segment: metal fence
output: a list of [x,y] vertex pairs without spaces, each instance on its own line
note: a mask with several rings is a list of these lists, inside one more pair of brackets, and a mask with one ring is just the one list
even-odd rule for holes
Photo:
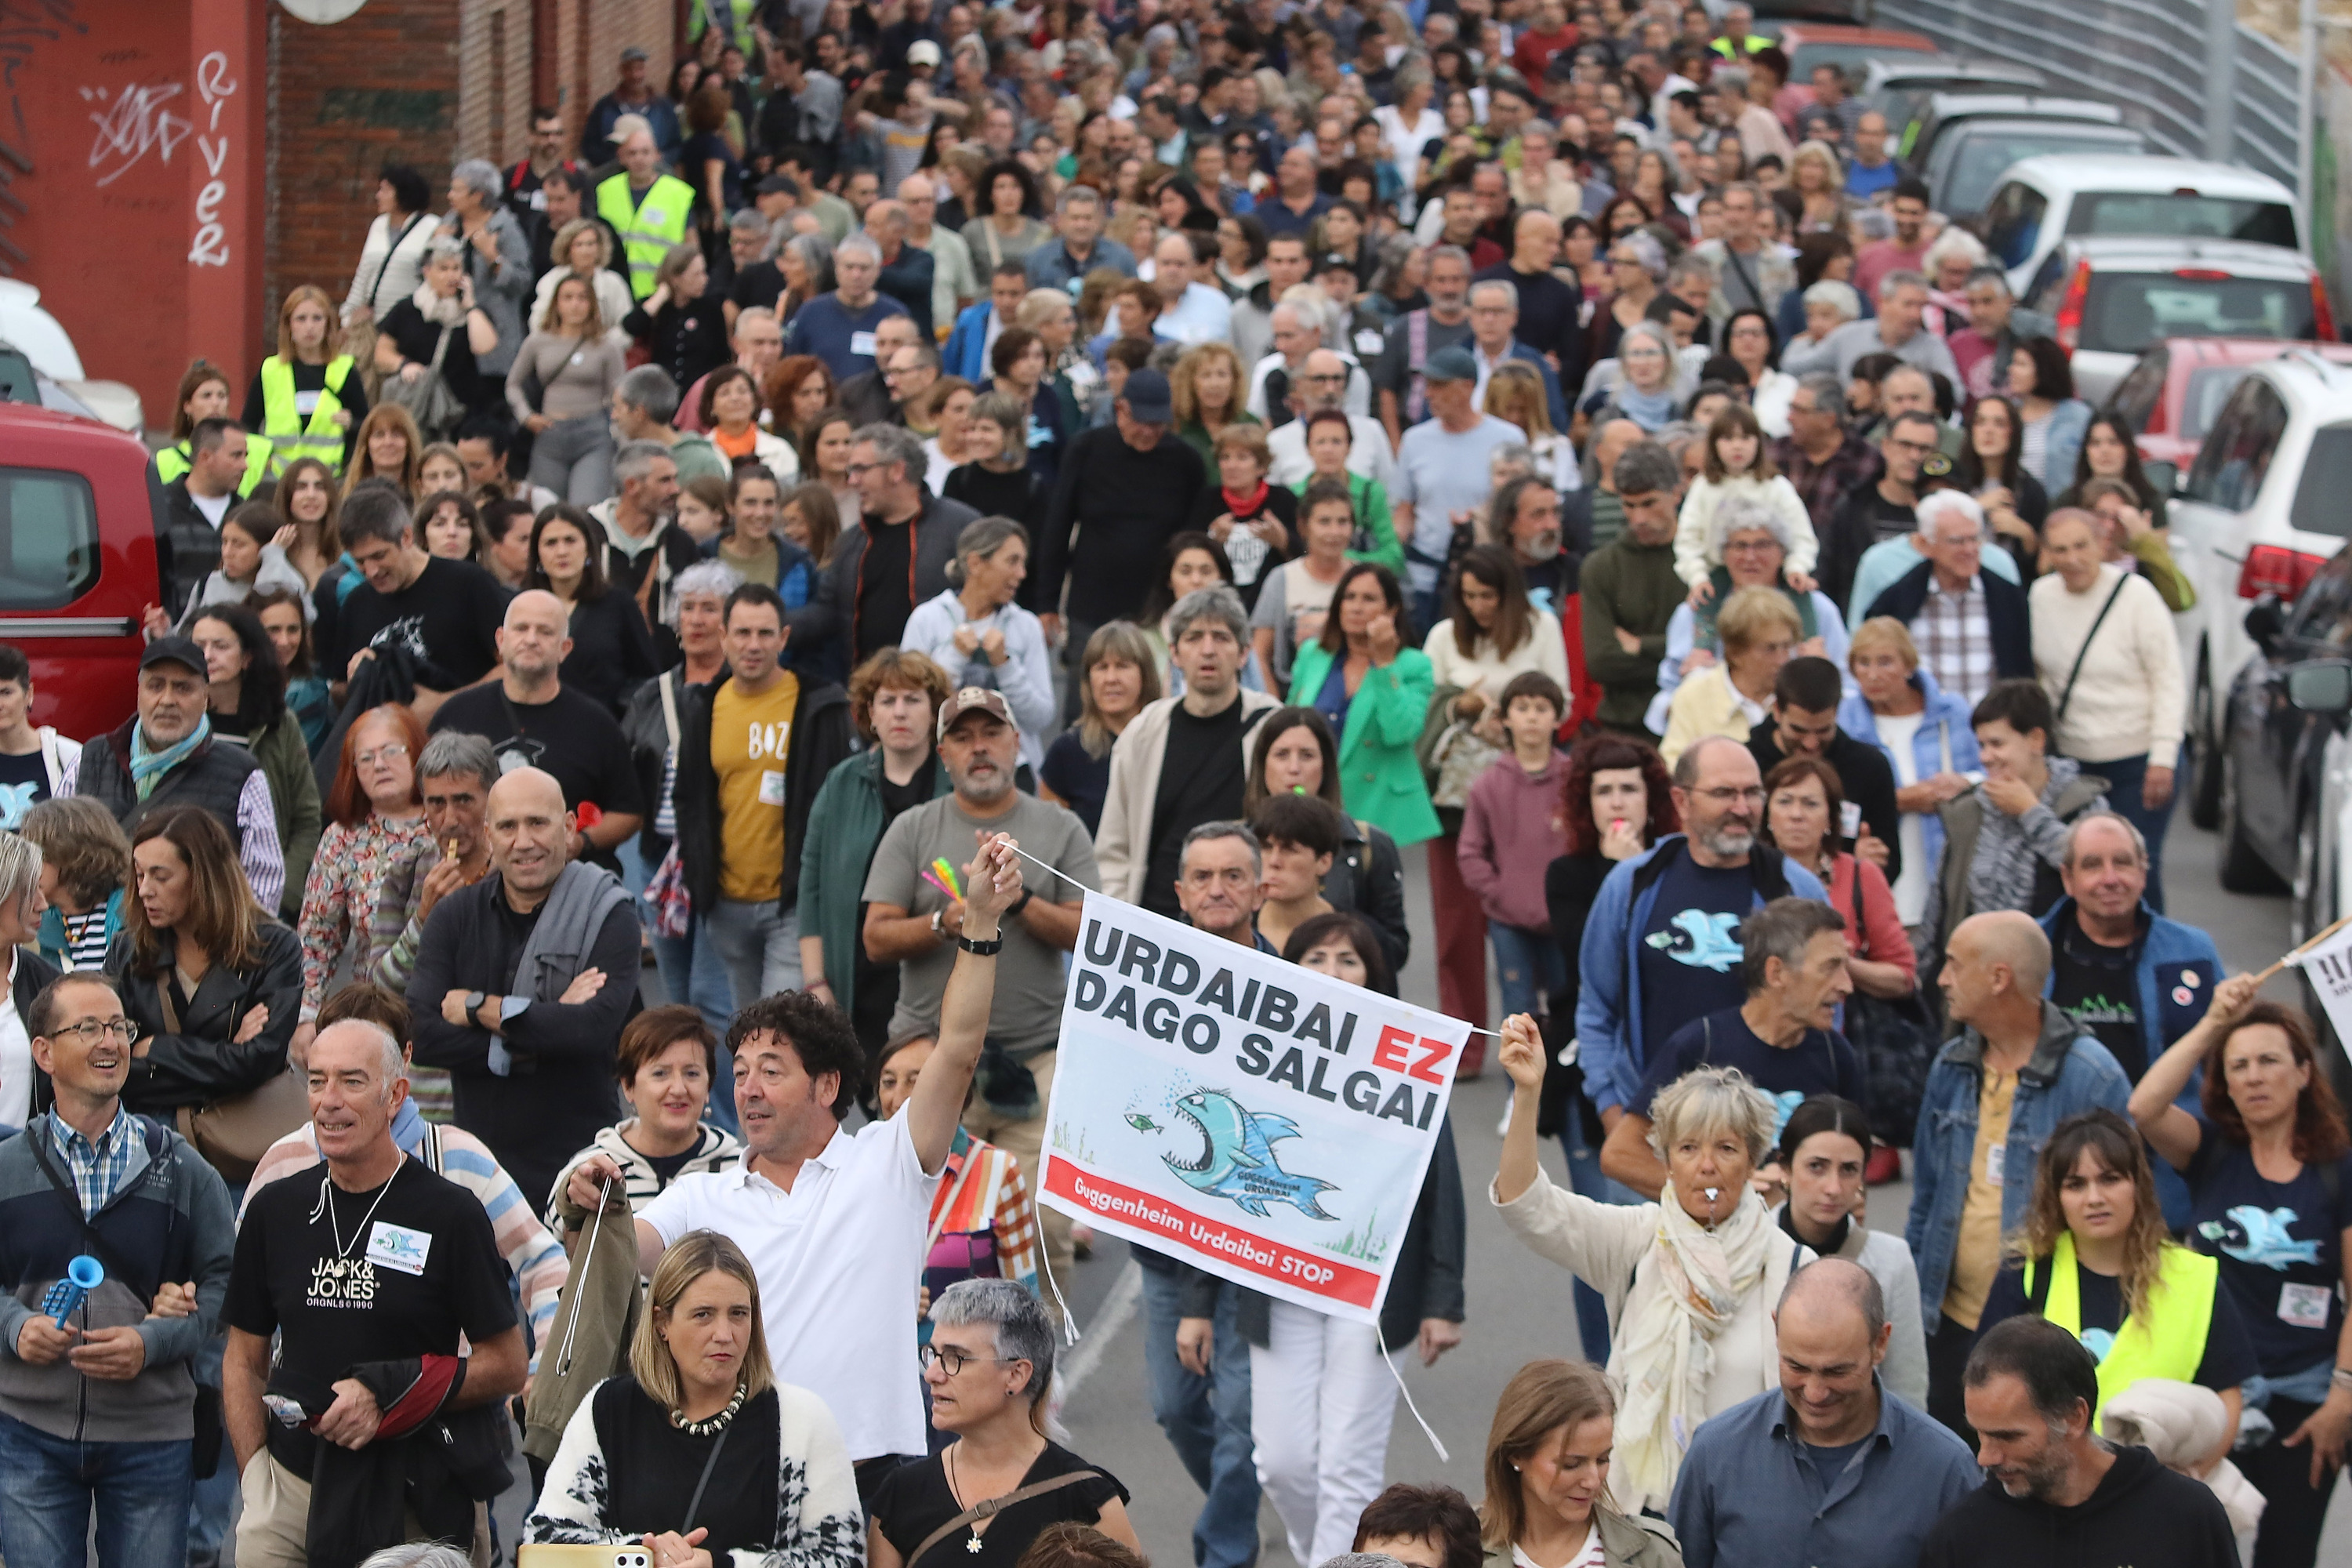
[[2044,74],[2052,92],[2110,102],[2161,152],[2189,158],[2214,155],[2295,185],[2297,65],[2290,52],[2232,19],[2217,24],[2206,5],[2191,0],[2081,0],[2060,8],[2042,0],[1959,0],[1939,5],[1918,0],[1877,0],[1874,14],[1879,22],[1924,33],[1952,51],[2032,68]]

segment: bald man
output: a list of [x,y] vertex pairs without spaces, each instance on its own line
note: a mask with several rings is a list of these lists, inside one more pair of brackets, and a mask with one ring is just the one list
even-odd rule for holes
[[1174,230],[1160,237],[1154,250],[1154,287],[1161,302],[1161,311],[1152,327],[1155,337],[1190,346],[1205,342],[1228,340],[1232,326],[1232,303],[1223,291],[1202,281],[1205,267],[1192,233]]
[[1473,282],[1508,281],[1517,291],[1518,320],[1514,332],[1517,340],[1541,353],[1564,387],[1580,387],[1586,370],[1580,289],[1563,282],[1551,272],[1560,255],[1563,237],[1559,221],[1541,206],[1521,208],[1511,226],[1512,250],[1508,258],[1475,273]]
[[614,849],[639,829],[645,805],[627,743],[612,711],[605,705],[564,685],[562,674],[572,651],[567,613],[553,594],[532,588],[517,595],[509,603],[496,639],[502,665],[499,681],[460,692],[445,702],[433,718],[432,730],[478,733],[491,742],[503,773],[533,767],[553,777],[576,824],[566,854],[617,871]]
[[425,924],[406,995],[414,1016],[415,1060],[452,1073],[457,1125],[482,1139],[528,1196],[551,1193],[562,1163],[613,1121],[615,1042],[624,1021],[635,1010],[642,933],[633,900],[612,872],[573,858],[578,817],[551,773],[525,764],[509,770],[490,790],[486,816],[491,870],[481,881],[443,898]]
[[1790,1276],[1774,1315],[1780,1384],[1706,1420],[1691,1441],[1668,1510],[1688,1568],[1714,1568],[1718,1562],[1748,1568],[1801,1568],[1826,1563],[1844,1568],[1912,1568],[1927,1533],[1942,1512],[1976,1489],[1981,1479],[1968,1444],[1887,1389],[1880,1376],[1892,1330],[1880,1281],[1856,1262],[1832,1258],[1810,1263]]
[[2001,1256],[2002,1237],[2022,1223],[2031,1194],[2036,1153],[2060,1121],[2097,1105],[2124,1111],[2131,1083],[2106,1047],[2042,995],[2053,961],[2049,938],[2031,916],[2015,910],[1973,915],[1959,924],[1948,942],[1939,982],[1949,1016],[1961,1031],[1937,1054],[1925,1085],[1914,1148],[1914,1196],[1906,1233],[1918,1270],[1928,1346],[1931,1414],[1967,1436],[1960,1375]]

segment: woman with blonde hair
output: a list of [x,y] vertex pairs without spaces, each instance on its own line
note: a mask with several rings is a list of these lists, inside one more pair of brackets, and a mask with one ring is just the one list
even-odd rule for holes
[[1897,913],[1907,929],[1920,925],[1932,890],[1945,836],[1938,806],[1971,787],[1965,774],[1979,767],[1979,754],[1968,702],[1941,689],[1925,668],[1908,627],[1890,616],[1866,620],[1853,632],[1846,662],[1858,689],[1841,702],[1837,721],[1843,732],[1877,746],[1889,761],[1895,778],[1902,869],[1892,888]]
[[1668,708],[1666,729],[1658,751],[1669,768],[1692,743],[1709,735],[1723,735],[1745,743],[1752,729],[1770,712],[1778,674],[1805,631],[1799,612],[1781,590],[1763,585],[1738,588],[1724,600],[1716,624],[1724,658],[1692,674],[1675,691]]
[[584,216],[566,222],[556,233],[549,252],[557,264],[538,279],[528,321],[543,328],[556,290],[566,279],[579,279],[590,288],[600,331],[613,338],[616,345],[625,347],[626,338],[618,326],[635,304],[626,278],[613,268],[610,233],[599,219]]
[[1607,1376],[1590,1362],[1546,1359],[1528,1363],[1514,1374],[1498,1398],[1486,1445],[1479,1521],[1486,1563],[1500,1568],[1519,1563],[1536,1568],[1680,1568],[1681,1556],[1667,1533],[1615,1510],[1608,1494],[1618,1404]]
[[530,482],[580,507],[595,504],[612,495],[614,443],[609,409],[613,394],[627,369],[624,346],[606,330],[612,324],[592,281],[566,269],[550,273],[554,287],[543,290],[545,305],[532,313],[533,329],[521,344],[506,382],[506,399],[517,420],[533,435]]
[[398,489],[405,504],[413,504],[419,493],[419,471],[425,442],[415,420],[407,409],[396,404],[380,403],[362,420],[353,438],[352,457],[344,468],[340,499],[348,499],[358,483],[369,479],[384,479]]
[[35,805],[24,816],[18,832],[42,851],[40,885],[48,908],[42,917],[37,946],[42,956],[60,970],[99,970],[125,919],[124,906],[132,870],[130,840],[109,810],[91,797],[57,795]]
[[2003,1267],[1993,1281],[1978,1326],[1979,1335],[2011,1316],[2036,1314],[2076,1335],[2097,1359],[2100,1405],[2146,1377],[2197,1384],[2219,1393],[2227,1409],[2226,1434],[2199,1469],[2227,1454],[2238,1428],[2243,1383],[2258,1370],[2247,1327],[2231,1292],[2221,1289],[2218,1260],[2174,1242],[2166,1225],[2147,1147],[2133,1123],[2117,1111],[2100,1106],[2059,1122],[2035,1161],[2034,1186],[2022,1227],[2008,1240]]
[[1243,406],[1246,380],[1244,370],[1232,347],[1222,341],[1198,343],[1181,354],[1169,378],[1177,435],[1201,455],[1205,465],[1214,466],[1216,437],[1233,425],[1258,426],[1261,422]]
[[1792,153],[1789,165],[1790,189],[1799,199],[1799,211],[1794,216],[1793,227],[1798,234],[1843,233],[1855,205],[1844,193],[1845,176],[1842,159],[1837,150],[1825,141],[1815,139],[1801,142]]
[[1566,434],[1553,430],[1544,387],[1533,365],[1508,358],[1493,367],[1485,396],[1484,412],[1517,426],[1524,432],[1538,474],[1545,475],[1555,489],[1575,489],[1577,455]]
[[1129,621],[1114,621],[1097,628],[1084,647],[1080,670],[1080,719],[1049,746],[1038,775],[1040,797],[1067,806],[1080,816],[1091,835],[1097,831],[1108,784],[1112,748],[1118,737],[1146,705],[1160,700],[1161,689],[1153,646],[1142,628]]
[[240,423],[247,431],[268,443],[268,472],[275,479],[296,458],[310,456],[339,470],[348,457],[354,429],[369,410],[369,400],[352,355],[346,352],[337,309],[324,289],[305,283],[289,290],[280,307],[277,353],[264,359],[250,386]]
[[1491,1197],[1499,1218],[1521,1241],[1602,1294],[1612,1331],[1607,1372],[1629,1394],[1618,1432],[1609,1490],[1625,1513],[1666,1508],[1690,1433],[1706,1419],[1780,1384],[1772,1309],[1790,1275],[1814,1255],[1778,1229],[1750,1180],[1773,1144],[1778,1114],[1774,1102],[1733,1068],[1699,1067],[1662,1089],[1652,1103],[1650,1144],[1667,1170],[1659,1201],[1625,1206],[1601,1203],[1555,1186],[1538,1162],[1539,1101],[1549,1053],[1533,1018],[1518,1014],[1505,1021],[1499,1057],[1515,1091]]
[[573,1411],[522,1533],[524,1543],[640,1546],[665,1568],[729,1562],[789,1561],[802,1568],[858,1568],[864,1524],[854,1472],[836,1421],[821,1399],[803,1389],[776,1382],[766,1338],[757,1275],[738,1244],[716,1232],[698,1229],[670,1245],[654,1269],[624,1373],[599,1384]]

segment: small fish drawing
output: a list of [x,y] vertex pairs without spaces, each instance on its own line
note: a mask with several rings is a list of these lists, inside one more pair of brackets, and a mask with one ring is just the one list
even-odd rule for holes
[[1130,1112],[1124,1117],[1127,1123],[1139,1131],[1150,1132],[1162,1130],[1160,1126],[1147,1115]]
[[1163,1163],[1182,1181],[1202,1193],[1229,1199],[1252,1216],[1267,1217],[1267,1203],[1289,1203],[1311,1219],[1336,1219],[1318,1204],[1321,1193],[1339,1190],[1334,1184],[1282,1169],[1274,1152],[1273,1142],[1299,1136],[1296,1124],[1285,1116],[1250,1111],[1223,1090],[1198,1090],[1175,1103],[1175,1113],[1202,1134],[1203,1149],[1198,1161],[1189,1163],[1163,1154]]

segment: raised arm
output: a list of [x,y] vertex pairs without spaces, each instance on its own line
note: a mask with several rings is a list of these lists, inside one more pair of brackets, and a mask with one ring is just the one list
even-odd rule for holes
[[1544,1074],[1544,1044],[1535,1021],[1528,1015],[1515,1015],[1504,1022],[1498,1057],[1514,1087],[1493,1195],[1499,1202],[1507,1205],[1525,1194],[1541,1173],[1538,1155],[1538,1107]]
[[2175,1103],[2216,1040],[2224,1037],[2230,1025],[2252,1005],[2263,980],[2249,973],[2225,979],[2213,987],[2206,1016],[2149,1066],[2129,1097],[2128,1111],[2151,1147],[2176,1169],[2185,1169],[2200,1146],[2201,1130],[2196,1118]]

